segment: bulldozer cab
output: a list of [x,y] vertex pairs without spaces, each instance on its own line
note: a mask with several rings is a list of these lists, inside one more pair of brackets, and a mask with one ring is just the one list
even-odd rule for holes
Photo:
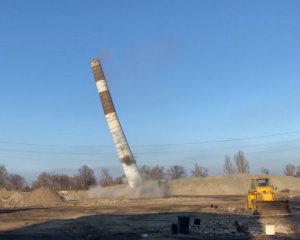
[[251,185],[251,189],[256,189],[258,187],[266,187],[270,186],[270,182],[269,178],[254,178],[253,180],[252,178]]

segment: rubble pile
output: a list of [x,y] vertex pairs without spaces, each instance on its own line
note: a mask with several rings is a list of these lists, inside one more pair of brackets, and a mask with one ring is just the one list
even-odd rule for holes
[[168,226],[164,225],[156,228],[153,232],[154,232],[170,236],[170,235],[183,234],[194,236],[200,239],[222,239],[223,237],[226,239],[234,239],[239,238],[243,239],[248,238],[255,236],[264,234],[264,225],[256,221],[244,219],[240,221],[230,217],[223,217],[207,218],[207,215],[199,218],[190,218],[190,223],[188,232],[184,233],[180,232],[180,224],[172,224]]
[[231,235],[236,236],[248,235],[250,234],[249,230],[249,226],[245,223],[241,223],[237,221],[235,221],[231,219],[221,219],[218,221],[203,221],[198,227],[196,226],[191,226],[191,232],[197,233],[203,235],[207,235],[214,236],[212,235],[225,236]]
[[65,201],[72,202],[84,201],[84,200],[88,199],[88,192],[83,190],[73,190],[69,191],[59,191],[57,192]]
[[[217,216],[213,217],[203,216],[198,216],[195,218],[191,217],[190,220],[189,231],[185,233],[195,236],[200,236],[200,238],[208,239],[222,239],[223,237],[227,239],[234,238],[232,239],[240,238],[244,239],[266,234],[266,226],[270,224],[275,227],[276,235],[289,234],[295,233],[295,224],[288,223],[283,219],[269,219],[265,220],[249,218],[234,218],[231,216]],[[161,232],[175,234],[180,234],[180,231],[177,231],[177,228],[180,228],[180,224],[178,220],[178,225],[173,223],[170,228],[165,227],[159,231]],[[176,227],[174,232],[174,224]]]
[[48,188],[41,187],[31,192],[27,192],[29,193],[24,197],[24,205],[36,205],[53,204],[57,203],[62,202],[62,199],[56,192],[52,191]]

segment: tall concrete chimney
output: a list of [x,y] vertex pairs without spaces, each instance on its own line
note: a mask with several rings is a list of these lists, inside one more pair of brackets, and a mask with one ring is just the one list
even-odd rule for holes
[[130,187],[136,187],[142,183],[142,178],[138,170],[137,166],[124,134],[113,104],[100,62],[98,59],[92,59],[91,64],[99,95],[101,100],[104,111],[105,117],[113,139],[117,152],[125,174],[129,183]]

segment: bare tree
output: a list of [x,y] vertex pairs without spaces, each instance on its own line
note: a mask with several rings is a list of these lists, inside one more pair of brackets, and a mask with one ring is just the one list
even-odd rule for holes
[[239,173],[248,173],[250,172],[249,167],[249,163],[246,159],[243,152],[242,151],[238,151],[238,153],[234,156],[234,160],[236,167],[236,172]]
[[223,167],[225,175],[226,174],[234,174],[236,172],[235,168],[232,163],[229,156],[227,154],[225,157],[225,162]]
[[0,188],[5,188],[7,187],[8,173],[5,167],[6,166],[0,165]]
[[139,170],[144,179],[149,180],[160,180],[165,178],[165,176],[164,167],[157,165],[152,168],[148,166],[144,165],[142,166],[141,166]]
[[51,188],[52,186],[52,184],[51,175],[45,172],[42,172],[37,178],[36,180],[32,182],[32,188],[35,189],[41,187],[46,187]]
[[110,174],[109,171],[110,170],[106,168],[102,168],[100,171],[100,182],[99,180],[100,185],[104,187],[106,186],[110,186],[114,184],[113,178]]
[[294,176],[295,174],[296,168],[295,166],[291,164],[287,164],[285,167],[284,174],[287,176]]
[[[82,188],[81,182],[76,185],[75,178],[76,177],[72,177],[65,174],[51,174],[44,172],[38,176],[36,180],[32,182],[32,184],[31,188],[34,189],[41,187],[45,187],[49,188],[53,190],[61,190],[80,189]],[[80,177],[80,181],[82,180]]]
[[171,180],[181,178],[186,176],[186,172],[184,167],[182,166],[176,165],[172,165],[174,166],[170,166],[167,171],[167,174]]
[[24,189],[26,185],[25,180],[23,177],[17,174],[10,174],[7,179],[7,188],[10,190],[20,190]]
[[82,178],[81,176],[76,174],[76,176],[75,174],[72,178],[72,186],[75,187],[73,188],[77,190],[79,189],[83,189]]
[[124,182],[125,177],[126,179],[125,175],[117,177],[114,179],[114,185],[117,185],[125,183]]
[[264,168],[264,166],[261,170],[261,173],[264,175],[270,175],[270,172],[268,168]]
[[151,170],[151,179],[156,180],[161,180],[165,178],[165,176],[164,167],[158,165],[154,166]]
[[74,184],[73,177],[69,176],[65,174],[61,174],[59,179],[60,183],[61,189],[67,189],[72,190],[70,189],[75,189]]
[[208,169],[205,168],[200,166],[196,161],[194,164],[194,168],[191,172],[191,175],[194,177],[207,177],[208,175]]
[[147,180],[151,179],[151,168],[148,166],[144,165],[140,167],[139,170],[139,171],[143,178]]
[[68,190],[73,188],[73,181],[72,177],[69,176],[65,174],[54,174],[50,176],[51,182],[51,189],[54,190]]
[[96,179],[94,175],[94,171],[92,169],[85,165],[82,166],[82,167],[78,169],[78,174],[77,176],[80,183],[80,188],[83,189],[88,189],[90,186],[95,184],[96,183]]
[[60,175],[56,174],[52,174],[51,176],[50,174],[50,188],[53,190],[63,190],[63,188],[61,188],[61,186]]

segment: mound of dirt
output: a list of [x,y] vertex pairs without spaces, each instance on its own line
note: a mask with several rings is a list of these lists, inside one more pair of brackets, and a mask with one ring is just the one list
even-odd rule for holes
[[251,175],[245,174],[233,174],[235,175],[219,176],[210,176],[203,178],[186,178],[173,180],[171,183],[172,195],[232,195],[245,194],[249,188],[251,179]]
[[0,205],[8,207],[17,207],[28,206],[45,205],[49,205],[56,204],[62,201],[61,197],[55,192],[54,192],[47,188],[42,187],[35,190],[31,192],[25,192],[13,191],[1,190],[0,193]]
[[47,188],[42,187],[30,192],[29,192],[24,196],[23,203],[25,205],[36,205],[53,204],[57,203],[62,202],[62,200],[60,196],[55,192],[54,192]]
[[[234,175],[216,176],[211,176],[203,178],[192,178],[176,179],[171,182],[172,195],[239,195],[246,194],[250,187],[251,181],[252,176],[248,174],[232,174]],[[277,187],[277,191],[280,191],[284,189],[295,190],[300,190],[300,178],[291,177],[285,176],[270,176],[271,184]]]
[[6,190],[5,188],[0,188],[0,200],[2,198],[6,198],[10,196],[11,194],[11,192]]
[[271,182],[276,188],[277,186],[278,191],[283,191],[281,190],[287,189],[291,191],[296,190],[294,191],[300,190],[300,178],[288,176],[272,176],[271,178]]
[[7,202],[6,205],[11,206],[16,206],[23,205],[24,203],[24,197],[26,194],[27,193],[19,192],[12,191],[12,193],[10,197],[9,197]]

